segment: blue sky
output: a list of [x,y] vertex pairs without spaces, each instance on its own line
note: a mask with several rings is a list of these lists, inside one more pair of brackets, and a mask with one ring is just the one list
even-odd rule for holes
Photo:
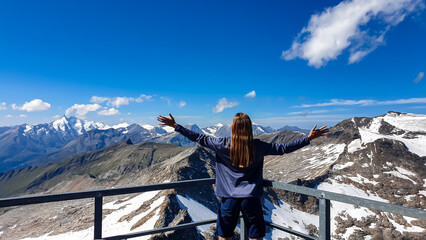
[[156,124],[155,116],[172,112],[180,123],[195,123],[203,127],[218,123],[229,123],[236,112],[247,112],[255,123],[278,128],[289,124],[309,129],[313,124],[332,125],[351,116],[376,116],[392,111],[426,114],[426,81],[423,77],[426,69],[426,27],[425,2],[418,0],[395,0],[303,1],[1,1],[0,11],[0,127],[26,123],[34,124],[54,121],[57,117],[65,114],[114,125],[120,122]]

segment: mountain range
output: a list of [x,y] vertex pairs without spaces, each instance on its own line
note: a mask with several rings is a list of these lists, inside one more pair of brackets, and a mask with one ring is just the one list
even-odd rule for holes
[[[60,161],[64,158],[80,153],[91,151],[102,148],[130,138],[133,143],[154,142],[175,144],[184,147],[193,147],[195,144],[177,133],[170,127],[155,127],[150,125],[132,124],[122,123],[117,125],[111,126],[98,122],[88,121],[72,117],[64,116],[50,123],[34,125],[24,124],[13,127],[4,127],[0,128],[0,172],[23,167],[44,165]],[[201,128],[194,124],[185,126],[197,132],[217,137],[229,137],[231,132],[230,128],[231,124],[217,124],[211,127]],[[266,133],[278,132],[274,129],[254,124],[253,129],[255,135]],[[299,128],[286,126],[288,128],[297,129]],[[299,129],[302,133],[308,130]]]
[[[307,146],[294,152],[280,156],[266,156],[264,164],[263,178],[405,206],[426,209],[426,115],[391,112],[376,117],[354,117],[343,121],[331,128],[328,135],[314,140]],[[215,177],[214,152],[199,146],[189,147],[154,142],[136,143],[127,139],[93,151],[80,153],[66,158],[62,161],[48,165],[11,170],[0,174],[0,197],[75,191],[169,182],[210,177]],[[218,205],[213,186],[196,186],[189,188],[150,192],[104,198],[103,237],[214,218]],[[93,239],[93,200],[79,200],[4,209],[0,209],[0,239]],[[331,201],[331,223],[332,239],[423,239],[426,235],[426,221],[411,218]],[[295,230],[318,237],[318,199],[294,193],[269,188],[265,188],[264,203],[263,207],[265,219]],[[215,239],[217,232],[214,224],[149,236],[141,239]],[[285,130],[256,136],[263,141],[284,143],[303,137],[303,133]],[[290,234],[269,227],[265,239],[293,239]],[[194,130],[203,131],[192,125]]]

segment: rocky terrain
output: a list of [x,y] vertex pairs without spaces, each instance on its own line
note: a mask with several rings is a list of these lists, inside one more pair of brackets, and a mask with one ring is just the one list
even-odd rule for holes
[[[269,156],[265,158],[264,171],[265,178],[344,194],[422,209],[426,209],[426,116],[390,112],[374,118],[356,117],[345,120],[331,128],[328,135],[312,141],[310,145],[292,153],[281,156]],[[6,196],[63,192],[136,185],[210,177],[214,177],[214,153],[201,147],[185,148],[170,144],[148,143],[134,144],[129,139],[101,149],[67,158],[62,162],[43,167],[35,167],[6,172],[0,175],[0,196]],[[104,198],[103,236],[107,236],[200,220],[215,218],[217,203],[212,186],[188,188]],[[93,238],[93,200],[72,201],[2,209],[0,216],[0,239],[89,239]],[[424,239],[426,235],[426,222],[393,214],[374,211],[364,208],[332,201],[332,229],[333,239]],[[265,189],[264,209],[265,219],[314,236],[318,234],[318,203],[315,198],[273,189]],[[213,239],[215,235],[215,225],[204,226],[145,237],[140,239],[187,239]],[[266,142],[287,142],[304,136],[301,132],[282,131],[256,136]],[[269,229],[265,239],[294,239],[288,233]]]

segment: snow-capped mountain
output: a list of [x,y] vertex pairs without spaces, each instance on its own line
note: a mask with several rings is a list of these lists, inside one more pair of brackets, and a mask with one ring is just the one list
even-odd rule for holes
[[55,162],[74,154],[95,150],[116,143],[125,139],[130,138],[137,143],[153,141],[152,139],[171,132],[169,127],[156,127],[148,125],[144,125],[121,123],[116,125],[110,126],[100,122],[96,122],[79,119],[73,116],[69,117],[64,116],[50,123],[34,125],[24,124],[13,127],[4,127],[0,128],[0,172],[18,167],[33,166]]
[[[231,135],[231,124],[220,124],[220,123],[211,127],[203,128],[202,131],[204,134],[216,137],[230,137]],[[277,132],[277,130],[273,129],[270,127],[264,127],[255,123],[252,124],[253,128],[253,135],[255,136],[260,134],[264,134]]]
[[18,126],[5,129],[0,133],[0,171],[15,167],[21,163],[39,156],[45,154],[52,152],[59,149],[80,135],[85,133],[94,129],[106,129],[110,127],[101,123],[82,120],[75,117],[65,117],[65,116],[50,123],[34,125],[24,124]]
[[[328,135],[314,140],[309,146],[282,156],[269,156],[264,159],[264,178],[350,195],[422,209],[426,209],[426,156],[422,155],[426,145],[426,116],[390,112],[374,118],[356,117],[345,120],[331,128]],[[214,177],[214,153],[201,147],[183,148],[169,144],[149,143],[133,144],[128,140],[101,149],[72,157],[63,162],[45,167],[21,169],[0,174],[0,187],[2,196],[35,193],[47,193],[127,186],[210,177]],[[103,237],[213,218],[218,205],[211,186],[195,186],[189,188],[105,198],[104,208],[105,212]],[[26,206],[12,209],[0,214],[0,237],[39,239],[91,239],[93,235],[93,200],[46,204],[40,207]],[[366,208],[331,202],[332,239],[425,239],[426,222],[387,213],[372,211]],[[314,198],[292,193],[265,188],[264,210],[265,219],[314,236],[318,236],[318,201]],[[215,224],[146,237],[145,239],[213,239],[215,235]],[[301,132],[282,131],[276,133],[257,135],[261,140],[269,142],[287,142],[304,136]],[[268,229],[265,239],[292,239],[290,235],[282,231]],[[196,126],[190,125],[194,130],[203,131]]]

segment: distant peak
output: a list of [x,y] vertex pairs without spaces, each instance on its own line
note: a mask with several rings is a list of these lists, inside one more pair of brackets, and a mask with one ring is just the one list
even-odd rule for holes
[[128,123],[124,122],[113,126],[111,127],[115,129],[122,128],[126,128],[130,125]]

